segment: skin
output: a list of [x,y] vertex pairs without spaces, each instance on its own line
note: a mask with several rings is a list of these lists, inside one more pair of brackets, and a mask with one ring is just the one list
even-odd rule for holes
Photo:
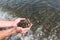
[[28,28],[24,28],[16,26],[18,25],[16,24],[22,20],[25,20],[25,18],[17,18],[16,20],[12,21],[0,20],[0,28],[9,27],[13,27],[10,29],[0,31],[0,40],[2,40],[6,37],[16,33],[19,33],[24,34],[29,31],[32,26],[32,23],[30,23]]

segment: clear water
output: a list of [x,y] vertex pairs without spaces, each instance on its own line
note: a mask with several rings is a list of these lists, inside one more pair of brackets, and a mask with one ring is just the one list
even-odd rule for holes
[[60,1],[60,0],[0,0],[0,20],[13,20],[19,17],[21,17],[30,18],[33,24],[33,28],[32,26],[31,31],[30,29],[26,35],[19,34],[15,34],[8,37],[5,37],[7,38],[3,40],[60,40],[60,3],[59,5]]

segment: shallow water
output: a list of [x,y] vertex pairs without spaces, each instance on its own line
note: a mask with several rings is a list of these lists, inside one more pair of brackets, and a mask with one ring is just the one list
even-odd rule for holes
[[60,1],[60,0],[17,0],[19,1],[15,0],[0,0],[0,6],[1,4],[0,9],[0,19],[3,20],[13,20],[19,17],[31,18],[29,19],[31,20],[33,24],[33,28],[32,26],[31,31],[30,29],[26,35],[19,34],[15,34],[8,37],[5,37],[7,38],[3,40],[60,40],[60,3],[59,5]]

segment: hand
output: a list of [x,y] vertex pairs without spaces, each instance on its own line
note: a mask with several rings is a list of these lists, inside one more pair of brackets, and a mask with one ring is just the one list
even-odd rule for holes
[[32,26],[32,24],[31,22],[28,28],[17,27],[17,32],[23,34],[24,34],[29,31]]
[[17,24],[22,20],[27,20],[24,18],[17,18],[13,23],[12,27],[13,25],[13,27],[17,27]]

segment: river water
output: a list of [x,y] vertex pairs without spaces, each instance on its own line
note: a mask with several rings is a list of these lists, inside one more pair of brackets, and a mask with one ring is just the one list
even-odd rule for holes
[[59,5],[60,1],[60,0],[0,0],[0,20],[13,20],[19,17],[21,17],[30,18],[30,19],[33,24],[32,29],[31,27],[31,31],[30,29],[27,34],[23,35],[25,34],[17,34],[17,33],[5,38],[4,40],[60,40],[60,3]]

